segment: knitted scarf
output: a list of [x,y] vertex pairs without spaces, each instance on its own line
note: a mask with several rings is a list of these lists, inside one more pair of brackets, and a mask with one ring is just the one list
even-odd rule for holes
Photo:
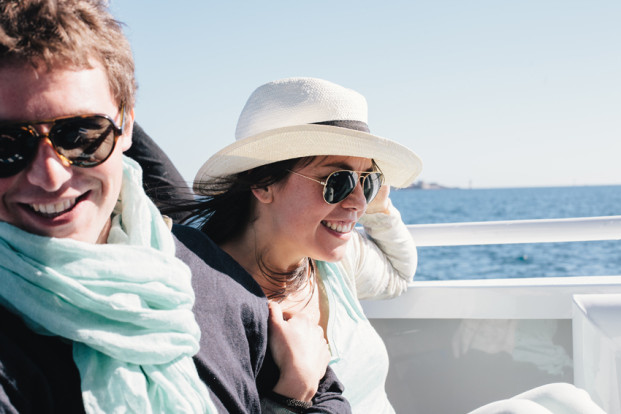
[[73,359],[80,373],[83,401],[87,413],[216,413],[205,385],[199,378],[192,357],[199,349],[200,330],[191,311],[194,300],[190,269],[176,257],[173,238],[161,215],[142,189],[140,167],[131,159],[124,157],[122,190],[114,212],[107,244],[91,244],[68,239],[42,237],[25,232],[9,224],[0,222],[0,304],[18,314],[35,332],[63,337],[73,341]]

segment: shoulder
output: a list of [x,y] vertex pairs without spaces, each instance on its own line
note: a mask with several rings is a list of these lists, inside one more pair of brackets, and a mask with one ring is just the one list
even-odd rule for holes
[[224,251],[204,233],[197,229],[186,225],[174,225],[172,231],[174,236],[177,249],[176,256],[187,264],[193,271],[193,276],[200,276],[194,273],[201,272],[207,272],[211,274],[216,274],[225,275],[255,295],[260,297],[264,297],[261,288],[254,280],[250,274],[229,255]]
[[173,225],[172,232],[174,236],[177,247],[177,257],[183,260],[186,257],[197,256],[209,266],[224,273],[240,271],[235,267],[236,262],[231,258],[221,249],[205,234],[199,230],[190,226],[188,225]]
[[182,260],[187,256],[192,254],[197,256],[206,261],[216,255],[218,250],[212,240],[198,229],[185,225],[179,225],[175,224],[172,228],[172,232],[174,237],[177,250],[176,255]]

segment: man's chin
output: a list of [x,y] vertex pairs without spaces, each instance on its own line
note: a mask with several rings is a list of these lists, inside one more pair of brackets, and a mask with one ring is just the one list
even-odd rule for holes
[[[23,230],[30,233],[45,237],[67,239],[71,239],[77,241],[89,243],[97,243],[102,244],[106,242],[109,233],[110,225],[110,219],[102,226],[93,226],[93,220],[82,220],[82,222],[75,219],[66,223],[50,225],[30,225],[16,226]],[[94,227],[101,229],[95,231]]]

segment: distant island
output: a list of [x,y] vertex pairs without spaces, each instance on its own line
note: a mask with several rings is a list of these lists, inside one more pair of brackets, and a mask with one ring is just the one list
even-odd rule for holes
[[434,182],[428,182],[420,180],[419,180],[404,189],[430,190],[443,189],[450,189],[455,187],[447,187]]

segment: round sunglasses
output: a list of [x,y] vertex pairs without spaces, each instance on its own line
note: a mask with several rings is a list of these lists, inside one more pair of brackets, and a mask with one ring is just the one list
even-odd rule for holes
[[[125,116],[124,107],[121,107],[122,117],[121,125],[119,128],[112,118],[106,115],[94,114],[65,117],[33,122],[0,122],[0,179],[12,176],[23,170],[35,156],[41,139],[48,138],[58,156],[69,164],[85,168],[95,167],[107,160],[114,150],[118,138],[123,132]],[[35,125],[50,124],[49,133],[42,134],[36,131]]]
[[323,181],[315,179],[288,169],[289,172],[316,182],[323,185],[323,197],[326,203],[331,204],[339,203],[349,196],[355,189],[360,181],[367,204],[371,202],[376,196],[384,181],[382,173],[378,171],[370,172],[345,170],[341,170],[333,172]]

